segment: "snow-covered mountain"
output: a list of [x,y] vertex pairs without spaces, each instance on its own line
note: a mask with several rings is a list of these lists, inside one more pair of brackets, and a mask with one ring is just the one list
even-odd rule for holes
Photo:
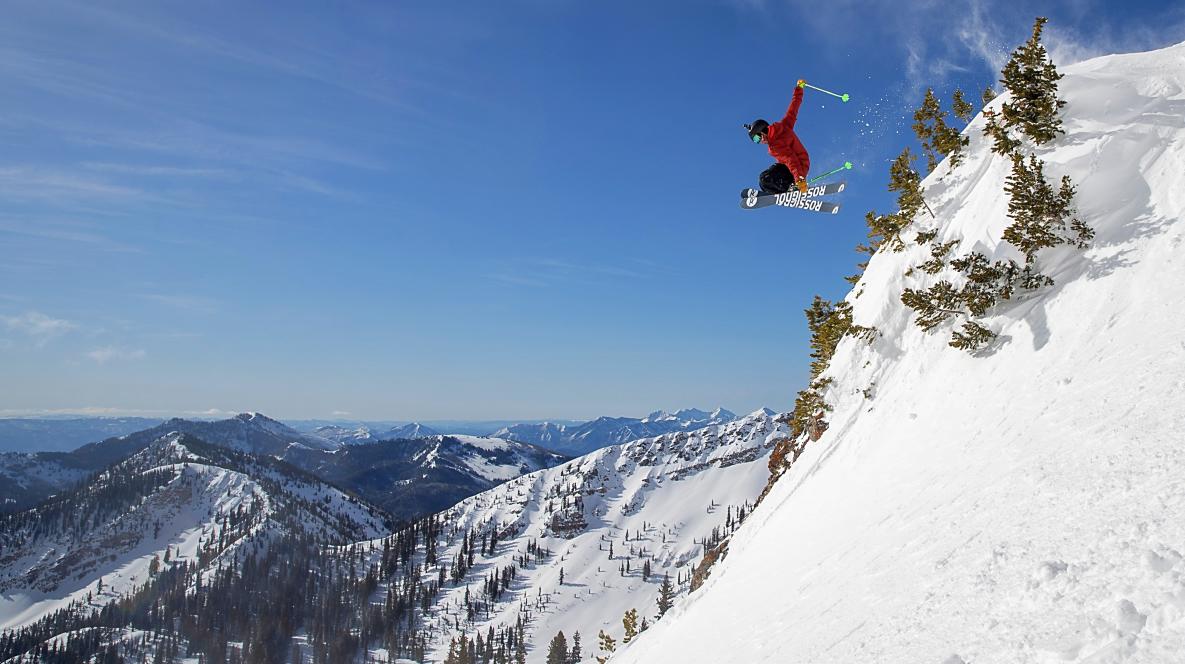
[[421,423],[413,422],[406,424],[376,431],[372,426],[365,424],[360,424],[356,426],[324,425],[316,427],[311,433],[318,437],[335,442],[340,445],[363,444],[381,440],[427,438],[441,433]]
[[427,438],[383,440],[363,445],[351,445],[331,454],[307,451],[291,455],[288,460],[318,477],[353,490],[399,519],[410,519],[442,510],[463,499],[513,478],[567,461],[567,457],[530,444],[488,437],[435,435]]
[[737,416],[721,407],[710,413],[696,409],[684,409],[672,414],[664,411],[655,411],[645,418],[611,417],[604,416],[593,420],[576,424],[559,424],[548,422],[533,424],[518,424],[501,429],[494,436],[527,442],[549,448],[571,456],[579,456],[603,447],[677,431],[689,431],[734,420]]
[[0,453],[0,514],[25,509],[68,487],[72,486],[95,471],[89,465],[77,462],[67,454],[51,452],[36,453]]
[[830,427],[798,458],[732,539],[728,554],[701,589],[610,660],[615,664],[690,661],[719,663],[796,662],[1026,663],[1185,662],[1185,258],[1185,43],[1159,51],[1103,57],[1063,68],[1064,135],[1041,147],[1023,144],[1047,163],[1047,178],[1073,178],[1079,218],[1097,231],[1090,249],[1042,249],[1037,262],[1056,284],[990,309],[986,323],[999,337],[975,355],[948,347],[950,322],[931,335],[918,328],[901,298],[904,289],[924,287],[941,279],[912,269],[931,258],[931,247],[915,243],[915,232],[936,231],[935,243],[955,242],[954,252],[980,251],[993,260],[1019,257],[1001,238],[1008,220],[1008,160],[991,153],[982,115],[971,122],[963,164],[942,163],[922,184],[936,218],[916,218],[904,252],[879,251],[848,298],[854,322],[881,332],[872,344],[849,337],[841,341],[825,374]]
[[408,439],[427,438],[441,435],[441,433],[423,424],[413,422],[402,426],[393,428],[382,433],[381,438],[385,440],[398,439]]
[[[548,641],[561,629],[569,636],[581,632],[588,655],[598,630],[619,628],[622,614],[631,607],[653,620],[659,588],[666,575],[680,595],[686,592],[694,568],[710,545],[742,521],[770,477],[766,461],[777,440],[786,438],[787,430],[765,409],[740,419],[690,432],[676,432],[607,447],[553,468],[526,475],[465,500],[440,515],[453,529],[440,546],[438,557],[446,561],[460,555],[465,532],[478,539],[497,532],[497,542],[489,554],[477,555],[469,574],[446,587],[438,597],[429,625],[441,635],[432,662],[445,658],[451,636],[488,632],[491,627],[513,626],[520,617],[530,624],[528,662],[545,662]],[[514,582],[495,599],[482,593],[482,582],[493,571],[516,567]],[[473,620],[467,620],[466,596],[483,604]],[[530,557],[526,565],[515,565],[521,557]]]
[[82,611],[100,608],[110,600],[129,595],[162,570],[181,564],[211,569],[225,563],[246,547],[264,546],[280,533],[297,534],[331,544],[378,536],[388,531],[380,510],[269,457],[258,457],[207,444],[187,434],[170,432],[127,459],[95,476],[88,482],[30,510],[0,517],[0,629],[27,625],[56,610],[69,607]]
[[244,413],[232,418],[216,421],[198,421],[175,418],[151,428],[85,445],[69,453],[46,452],[29,454],[0,454],[0,478],[9,478],[11,482],[0,483],[0,513],[27,508],[57,492],[66,489],[85,476],[125,459],[148,446],[166,434],[174,432],[188,433],[208,443],[248,453],[283,458],[294,452],[303,451],[330,452],[340,447],[337,443],[318,436],[299,432],[259,413]]
[[321,438],[332,441],[340,445],[367,443],[377,439],[370,427],[364,424],[358,426],[322,425],[314,428],[311,433]]
[[314,435],[300,432],[260,413],[246,412],[225,420],[203,421],[174,418],[150,429],[84,446],[71,453],[76,458],[93,460],[98,467],[117,461],[157,440],[160,436],[173,432],[188,433],[208,443],[251,454],[273,456],[282,458],[294,449],[330,451],[340,447],[336,442]]

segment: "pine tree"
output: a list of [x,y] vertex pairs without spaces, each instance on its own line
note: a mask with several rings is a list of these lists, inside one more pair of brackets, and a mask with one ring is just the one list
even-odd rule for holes
[[624,635],[622,639],[622,644],[628,644],[638,635],[638,615],[637,610],[630,608],[623,616]]
[[1048,19],[1039,16],[1035,21],[1032,34],[1029,40],[1014,51],[1003,69],[1001,82],[1010,94],[1010,99],[1002,106],[1002,117],[1006,127],[1015,127],[1038,144],[1043,144],[1052,140],[1063,131],[1058,111],[1065,105],[1065,101],[1058,98],[1057,82],[1061,78],[1040,40],[1043,28]]
[[963,91],[957,87],[953,94],[952,103],[952,110],[953,114],[965,123],[970,123],[974,113],[974,108],[971,103],[966,100]]
[[615,640],[608,634],[601,629],[598,634],[598,643],[600,651],[606,654],[603,656],[595,656],[599,664],[605,664],[615,650],[616,644]]
[[981,94],[981,102],[983,107],[987,106],[995,99],[997,95],[990,85],[985,87]]
[[566,638],[561,630],[553,638],[550,643],[546,660],[547,664],[567,664],[569,653]]
[[673,606],[675,594],[673,586],[669,580],[669,575],[664,574],[664,579],[659,590],[659,595],[657,599],[658,614],[658,618],[661,619],[669,609]]
[[582,651],[580,634],[577,630],[573,636],[571,648],[567,664],[579,664],[583,656]]
[[890,176],[888,190],[897,193],[897,206],[900,214],[908,219],[907,226],[924,206],[928,210],[921,187],[921,176],[913,167],[914,158],[907,146],[890,166]]
[[940,161],[939,156],[949,156],[952,168],[958,165],[962,158],[962,149],[969,141],[957,131],[946,124],[946,115],[932,89],[928,88],[921,106],[915,111],[913,129],[927,156],[928,170],[933,171]]
[[906,147],[890,166],[889,191],[897,193],[897,212],[889,215],[879,215],[873,210],[866,215],[866,223],[869,229],[868,235],[870,242],[868,246],[862,246],[857,248],[872,255],[880,246],[886,246],[893,251],[902,251],[906,246],[901,234],[911,223],[924,206],[928,210],[921,188],[921,175],[912,167],[915,157]]
[[977,350],[997,336],[996,334],[983,326],[973,321],[965,321],[961,331],[954,332],[949,345],[955,348],[971,351]]
[[930,331],[953,316],[963,313],[961,300],[959,292],[951,281],[943,280],[922,291],[909,288],[904,289],[901,299],[904,304],[918,313],[915,323],[925,331]]
[[985,110],[984,114],[986,121],[983,131],[984,135],[992,139],[993,143],[992,152],[1006,156],[1013,155],[1020,146],[1020,141],[1013,138],[1009,135],[1007,128],[995,111]]
[[[1068,176],[1064,176],[1057,191],[1045,180],[1042,161],[1031,155],[1027,163],[1020,155],[1013,155],[1013,168],[1006,181],[1005,191],[1010,195],[1009,216],[1014,222],[1004,231],[1003,238],[1018,248],[1025,256],[1026,264],[1032,264],[1036,254],[1040,249],[1067,243],[1083,248],[1093,239],[1094,231],[1074,216],[1073,200],[1075,189]],[[1066,235],[1067,228],[1073,232],[1072,236]]]

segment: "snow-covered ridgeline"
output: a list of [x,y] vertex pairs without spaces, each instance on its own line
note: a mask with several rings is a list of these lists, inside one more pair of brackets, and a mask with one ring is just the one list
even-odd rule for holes
[[[928,258],[928,246],[877,254],[850,297],[856,324],[874,326],[883,334],[872,346],[850,339],[841,343],[826,375],[832,378],[830,429],[803,454],[734,537],[729,555],[700,590],[615,658],[614,663],[668,661],[755,662],[906,662],[944,664],[1004,662],[1180,662],[1185,652],[1185,401],[1185,146],[1185,44],[1154,52],[1104,57],[1067,67],[1061,85],[1066,135],[1034,151],[1047,162],[1047,176],[1074,178],[1079,216],[1098,232],[1091,250],[1044,250],[1037,261],[1056,286],[1002,305],[988,321],[1000,338],[976,357],[947,346],[947,334],[923,334],[899,299],[903,289],[931,283],[924,274],[906,272]],[[937,220],[918,219],[918,230],[938,230],[937,242],[959,240],[955,253],[979,250],[993,259],[1017,256],[1000,238],[1007,223],[1006,160],[990,153],[980,116],[966,131],[971,141],[965,162],[953,171],[944,163],[923,184]]]
[[328,538],[376,536],[386,531],[381,520],[371,509],[336,489],[304,477],[289,476],[267,462],[250,468],[250,474],[225,467],[201,454],[218,450],[180,434],[170,434],[122,463],[100,473],[81,489],[49,502],[26,515],[10,516],[12,529],[3,536],[4,545],[0,563],[0,629],[23,626],[66,606],[99,608],[115,598],[127,596],[150,579],[150,569],[184,561],[204,565],[214,565],[237,551],[247,542],[298,522],[301,531]]

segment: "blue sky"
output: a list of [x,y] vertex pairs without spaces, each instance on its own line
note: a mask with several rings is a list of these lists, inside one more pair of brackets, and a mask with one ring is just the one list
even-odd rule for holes
[[[1105,52],[1149,49],[1185,40],[1185,14],[1178,3],[1039,2],[1021,11],[1007,2],[664,2],[72,3],[6,2],[0,41],[0,415],[57,412],[185,414],[256,410],[284,418],[578,418],[692,406],[786,409],[806,378],[807,336],[802,312],[814,294],[842,297],[864,236],[863,212],[888,206],[887,165],[910,138],[908,114],[928,84],[947,94],[956,84],[976,93],[994,79],[1006,53],[1025,39],[1037,12],[1052,17],[1048,42],[1062,63]],[[736,196],[770,160],[744,137],[740,123],[781,114],[799,77],[853,95],[847,106],[808,92],[797,127],[817,171],[850,158],[855,164],[841,215],[826,218],[783,210],[741,211]]]

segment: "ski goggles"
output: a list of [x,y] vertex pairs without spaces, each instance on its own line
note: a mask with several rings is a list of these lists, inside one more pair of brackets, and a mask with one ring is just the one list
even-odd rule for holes
[[757,143],[761,143],[763,138],[762,134],[756,133],[750,135],[752,142]]

